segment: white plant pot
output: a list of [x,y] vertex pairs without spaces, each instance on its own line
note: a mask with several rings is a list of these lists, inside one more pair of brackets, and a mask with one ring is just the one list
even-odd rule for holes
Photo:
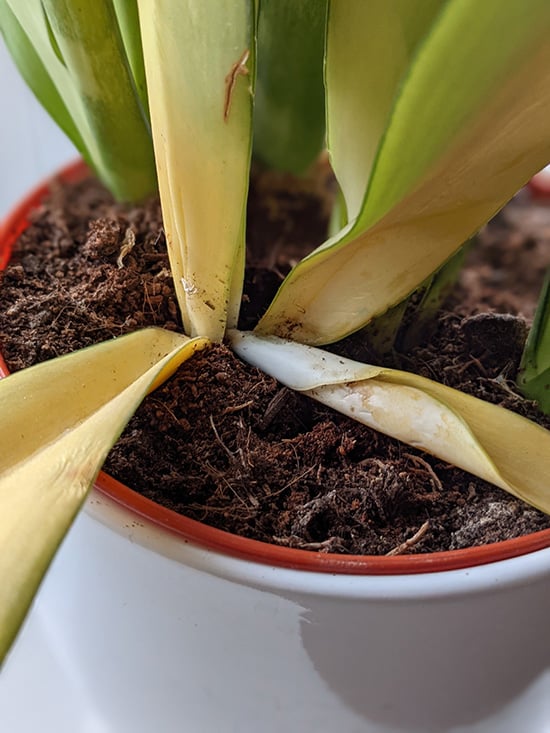
[[0,730],[18,733],[41,731],[60,733],[173,733],[280,733],[284,731],[363,733],[468,731],[503,733],[542,733],[550,728],[550,549],[464,570],[396,576],[337,575],[266,566],[199,547],[149,522],[96,492],[70,533],[45,582],[32,613],[0,676]]
[[[241,540],[187,521],[187,537],[164,528],[95,490],[56,558],[24,628],[0,675],[0,731],[15,733],[295,733],[542,733],[550,730],[550,547],[550,531],[483,550],[378,560],[325,556]],[[29,206],[35,205],[45,189],[34,192],[0,230],[0,264],[7,260],[9,245]],[[152,504],[125,491],[111,493],[144,513]],[[165,526],[172,522],[166,510],[153,509]]]

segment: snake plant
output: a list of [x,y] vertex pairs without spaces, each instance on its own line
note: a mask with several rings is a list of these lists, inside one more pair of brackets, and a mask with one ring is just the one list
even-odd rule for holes
[[[144,395],[196,350],[225,339],[237,354],[289,385],[381,430],[451,461],[550,513],[550,433],[509,412],[412,374],[333,358],[318,347],[344,338],[402,301],[433,274],[550,159],[550,4],[543,0],[183,0],[0,0],[0,25],[10,51],[35,94],[79,148],[87,162],[118,198],[138,201],[158,185],[172,270],[186,335],[149,328],[17,373],[0,382],[0,413],[5,436],[0,464],[0,659],[11,642],[51,558],[75,515],[109,448]],[[246,242],[245,212],[252,155],[275,169],[304,172],[325,144],[341,191],[338,227],[330,238],[291,270],[252,334],[235,331],[242,293]],[[37,416],[46,412],[53,417],[47,426]]]

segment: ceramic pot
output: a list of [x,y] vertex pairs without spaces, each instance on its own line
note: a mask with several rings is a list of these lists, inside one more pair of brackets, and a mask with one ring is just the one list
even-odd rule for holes
[[[24,628],[0,675],[0,729],[16,733],[36,731],[103,733],[109,732],[272,733],[286,731],[325,733],[441,733],[445,731],[542,733],[550,718],[550,640],[546,630],[550,613],[550,530],[483,548],[421,556],[378,558],[326,555],[272,546],[230,535],[176,515],[102,475],[51,567]],[[14,237],[24,228],[28,211],[38,205],[48,186],[36,190],[9,218],[0,232],[0,263],[6,264]],[[59,174],[69,181],[84,175],[83,167],[77,164]]]

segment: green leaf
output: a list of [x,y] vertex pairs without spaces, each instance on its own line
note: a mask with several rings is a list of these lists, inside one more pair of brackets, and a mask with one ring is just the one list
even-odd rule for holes
[[258,51],[254,119],[254,154],[271,168],[290,172],[296,175],[303,174],[319,154],[324,145],[325,125],[323,70],[327,5],[327,0],[261,0],[258,22]]
[[72,141],[89,164],[91,160],[83,140],[62,98],[59,94],[48,72],[16,17],[11,10],[7,0],[0,0],[0,29],[7,47],[24,80],[46,110],[59,126]]
[[[87,158],[108,188],[120,199],[138,200],[155,191],[156,181],[152,145],[147,121],[144,117],[128,64],[111,0],[81,0],[77,3],[71,0],[7,0],[8,5],[24,32],[70,115],[87,151]],[[48,107],[57,120],[56,108]]]
[[[464,263],[465,257],[470,248],[471,243],[469,242],[464,245],[436,272],[417,290],[420,300],[414,305],[410,321],[403,324],[397,337],[396,342],[399,351],[406,352],[419,344],[423,338],[427,338],[436,326],[436,316],[440,309],[452,292],[457,282]],[[367,328],[377,323],[378,319],[375,319]]]
[[[550,159],[550,47],[547,30],[550,25],[550,4],[545,0],[525,0],[522,4],[497,0],[449,0],[426,35],[404,77],[385,132],[379,144],[369,182],[344,182],[342,163],[334,162],[351,210],[361,186],[364,190],[359,212],[346,228],[300,263],[287,278],[258,328],[261,333],[273,333],[309,343],[329,343],[349,334],[406,297],[434,272],[542,166]],[[341,43],[331,46],[333,11],[350,12],[362,3],[333,1],[329,17],[329,46],[327,62],[328,95],[339,95],[339,89],[332,86],[339,77],[329,69],[347,58]],[[351,73],[354,95],[363,95],[363,76]],[[354,127],[344,127],[339,134],[355,150]],[[349,33],[358,34],[369,44],[368,32],[358,23],[349,24]],[[337,137],[329,106],[329,140]],[[343,167],[353,171],[351,163]]]
[[373,360],[379,361],[391,354],[396,347],[396,343],[410,301],[411,300],[407,298],[390,309],[369,323],[362,329],[362,333],[372,355]]
[[239,356],[292,389],[297,390],[377,430],[430,453],[490,482],[543,511],[550,514],[550,432],[514,413],[411,373],[362,364],[315,348],[273,337],[258,337],[253,334],[233,331],[229,335],[232,347]]
[[423,0],[419,3],[408,0],[331,0],[329,7],[326,68],[328,144],[333,167],[345,197],[349,220],[355,219],[360,210],[379,146],[388,126],[390,115],[404,75],[436,16],[447,0]]
[[550,414],[550,271],[549,269],[543,286],[533,324],[530,331],[523,354],[519,372],[518,385],[523,393],[531,399],[535,400],[546,414]]
[[428,339],[437,325],[436,316],[443,304],[450,295],[463,266],[467,245],[463,245],[440,269],[421,284],[413,294],[371,321],[360,331],[361,338],[368,346],[372,359],[378,363],[394,351],[405,354],[424,340]]
[[223,336],[228,316],[234,321],[239,306],[244,272],[244,231],[252,133],[252,100],[255,71],[255,8],[253,0],[139,0],[139,7],[159,184],[171,265],[186,332],[219,341]]
[[0,396],[2,431],[2,452],[0,456],[0,662],[12,642],[44,574],[112,445],[145,395],[169,377],[181,363],[206,344],[206,340],[192,339],[160,329],[146,329],[139,332],[70,354],[14,374],[0,381]]
[[118,22],[126,54],[136,88],[144,113],[148,116],[148,99],[139,20],[138,5],[137,0],[112,0]]

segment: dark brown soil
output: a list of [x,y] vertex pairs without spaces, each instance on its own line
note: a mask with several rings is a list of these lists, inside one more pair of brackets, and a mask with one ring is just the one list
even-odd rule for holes
[[[106,469],[129,486],[189,516],[236,533],[284,545],[331,552],[381,554],[392,551],[423,528],[422,537],[407,551],[425,552],[487,543],[550,527],[550,518],[483,482],[432,457],[392,440],[290,391],[234,357],[224,346],[197,354],[169,383],[148,397],[107,459]],[[86,183],[69,194],[59,186],[48,205],[33,215],[33,225],[21,236],[9,267],[0,277],[0,348],[9,367],[13,370],[146,325],[180,326],[167,263],[159,208],[156,200],[139,209],[116,206],[96,183]],[[550,426],[533,405],[516,396],[513,381],[526,332],[525,317],[531,318],[545,268],[550,264],[550,208],[532,203],[524,191],[479,237],[454,298],[454,306],[441,312],[431,338],[408,353],[392,355],[391,364],[412,370],[508,407]],[[242,326],[251,327],[259,293],[273,291],[293,260],[322,240],[326,219],[326,202],[313,185],[305,192],[274,185],[271,179],[256,175],[249,211],[250,253]],[[340,347],[355,358],[365,347],[357,334]]]

